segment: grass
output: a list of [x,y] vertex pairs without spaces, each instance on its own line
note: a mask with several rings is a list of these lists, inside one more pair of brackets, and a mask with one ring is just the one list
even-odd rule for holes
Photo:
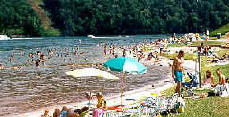
[[[197,59],[197,55],[193,54],[186,53],[184,57],[185,60],[193,60]],[[177,57],[178,53],[171,54],[165,53],[163,53],[162,56],[163,56],[170,59],[175,59],[173,58]]]
[[203,42],[205,46],[206,45],[210,46],[214,45],[218,45],[227,44],[225,42],[217,41],[206,41],[208,42],[204,41],[193,41],[193,43],[189,46],[200,46],[201,42]]
[[[181,113],[177,115],[175,114],[170,114],[171,117],[228,117],[229,113],[228,108],[229,110],[229,97],[224,98],[222,97],[205,97],[207,98],[202,98],[194,100],[195,99],[185,99],[186,106],[185,109],[184,113]],[[215,79],[216,84],[218,82],[218,78],[215,71],[217,70],[215,69],[221,68],[222,71],[225,76],[227,77],[229,76],[228,67],[229,69],[229,64],[225,65],[218,65],[210,67],[208,67],[208,63],[207,61],[208,57],[204,57],[201,57],[201,72],[202,80],[203,80],[205,75],[205,71],[208,70],[212,71]],[[166,90],[161,93],[165,95],[167,96],[171,96],[175,91],[174,92],[175,87],[173,87],[171,88]],[[210,90],[204,90],[200,91],[196,90],[194,92],[197,94],[206,93]],[[223,55],[220,53],[224,53],[229,51],[229,50],[227,50],[223,49],[219,51],[219,55]],[[185,93],[187,91],[184,91],[184,95]]]
[[183,47],[188,45],[183,43],[177,44],[179,43],[175,43],[173,44],[168,44],[168,47]]
[[217,52],[217,53],[219,57],[221,57],[226,53],[228,53],[229,55],[229,49],[222,49]]
[[217,40],[219,38],[215,37],[210,37],[209,41],[210,40]]
[[228,32],[229,32],[229,23],[215,30],[210,33],[210,36],[214,36],[218,33],[220,33],[224,34]]
[[229,111],[228,112],[229,104],[229,98],[215,97],[206,97],[208,98],[198,99],[197,100],[191,99],[185,99],[186,105],[184,113],[181,113],[177,115],[173,114],[172,113],[171,117],[204,117],[228,117]]
[[[221,97],[205,97],[207,98],[192,99],[188,98],[185,99],[185,103],[186,105],[184,113],[176,114],[170,114],[171,117],[228,117],[229,111],[228,112],[229,104],[229,97],[225,98]],[[163,95],[165,96],[169,96],[173,95],[175,87],[172,87],[162,92]],[[194,91],[197,95],[202,93],[205,92],[205,93],[209,91],[210,90],[204,90],[200,91],[196,90]],[[184,91],[184,95],[186,92],[187,91]]]
[[168,47],[178,47],[193,46],[200,46],[201,42],[205,43],[203,44],[205,45],[214,46],[212,45],[219,46],[225,44],[226,44],[226,42],[218,41],[211,41],[213,40],[209,41],[205,42],[207,41],[193,41],[192,44],[188,44],[188,45],[183,43],[177,44],[179,43],[169,44],[168,43]]

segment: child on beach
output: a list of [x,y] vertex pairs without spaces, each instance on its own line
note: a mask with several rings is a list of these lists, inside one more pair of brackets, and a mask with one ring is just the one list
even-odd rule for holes
[[43,117],[51,117],[49,114],[49,110],[45,110],[44,114],[40,116]]
[[183,73],[184,67],[183,69],[184,58],[183,60],[184,55],[184,51],[182,50],[180,50],[178,56],[174,59],[172,67],[172,76],[177,84],[176,90],[176,94],[177,92],[180,97],[181,95],[181,85],[183,77]]

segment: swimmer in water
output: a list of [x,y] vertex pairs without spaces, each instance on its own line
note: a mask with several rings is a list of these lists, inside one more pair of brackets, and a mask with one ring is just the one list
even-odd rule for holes
[[40,60],[38,58],[35,63],[36,67],[39,67]]
[[11,62],[14,60],[14,56],[12,54],[9,59],[10,63]]
[[40,56],[40,61],[44,67],[45,64],[45,59],[46,61],[45,56],[46,55],[42,54]]

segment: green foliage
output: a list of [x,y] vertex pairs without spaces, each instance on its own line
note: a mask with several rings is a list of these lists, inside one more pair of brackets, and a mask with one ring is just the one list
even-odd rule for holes
[[29,3],[28,4],[27,0],[1,0],[0,3],[0,34],[15,35],[28,35],[39,36],[41,27],[40,25],[40,21],[36,14],[33,10]]
[[[0,34],[5,34],[12,35],[16,34],[21,35],[29,35],[34,36],[59,34],[58,30],[50,30],[42,31],[45,26],[57,28],[61,34],[70,36],[92,34],[100,35],[119,34],[145,34],[168,33],[204,32],[207,28],[211,31],[229,22],[229,4],[228,0],[155,0],[32,0],[35,4],[40,6],[47,11],[51,19],[50,23],[44,25],[46,20],[41,20],[42,18],[37,16],[38,11],[35,12],[32,7],[28,2],[28,0],[0,0]],[[227,25],[220,30],[212,32],[211,34],[218,32],[224,33],[227,32]],[[49,26],[49,24],[53,26]]]
[[169,33],[202,32],[208,29],[212,30],[219,27],[229,22],[229,4],[228,0],[161,0],[44,0],[44,7],[50,14],[51,19],[54,23],[54,27],[59,28],[63,35],[74,35],[97,34],[136,34]]
[[211,36],[216,36],[218,32],[219,33],[220,33],[224,34],[228,32],[229,32],[229,23],[225,25],[224,25],[221,27],[215,30],[210,33]]

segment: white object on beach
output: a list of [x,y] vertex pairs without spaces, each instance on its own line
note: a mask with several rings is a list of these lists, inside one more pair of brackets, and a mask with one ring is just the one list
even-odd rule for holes
[[68,75],[70,75],[74,77],[86,77],[93,76],[109,79],[113,79],[118,80],[119,78],[109,73],[108,72],[93,68],[85,68],[83,69],[77,69],[73,71],[69,71],[65,73]]

